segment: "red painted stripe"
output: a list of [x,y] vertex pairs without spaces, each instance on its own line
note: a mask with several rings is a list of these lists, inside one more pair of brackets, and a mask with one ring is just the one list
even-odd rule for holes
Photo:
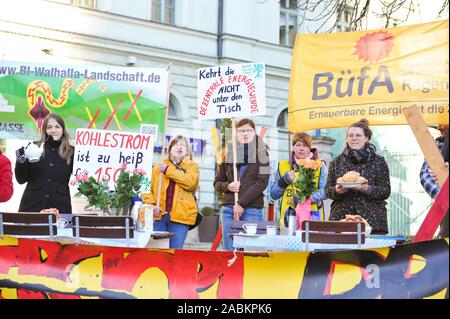
[[212,245],[211,250],[212,251],[216,251],[220,242],[220,241],[222,237],[222,226],[220,225],[215,239]]
[[323,292],[323,296],[330,296],[331,288],[331,286],[333,279],[335,271],[336,265],[342,264],[344,263],[340,262],[332,261],[330,266],[329,271],[327,275],[327,279],[325,287]]
[[448,211],[449,207],[449,180],[448,177],[440,191],[426,217],[420,227],[413,240],[413,244],[415,242],[431,240],[433,237],[439,225]]
[[139,90],[139,91],[130,107],[126,114],[124,118],[124,121],[127,120],[128,117],[132,109],[136,103],[140,96],[142,92],[142,90]]
[[120,104],[121,104],[122,100],[123,99],[120,99],[113,111],[111,115],[107,121],[104,127],[102,128],[105,129],[109,126],[109,125],[111,121],[116,113]]
[[93,124],[98,116],[102,108],[101,106],[99,109],[98,108],[93,118],[90,123],[89,122],[88,128],[91,128]]

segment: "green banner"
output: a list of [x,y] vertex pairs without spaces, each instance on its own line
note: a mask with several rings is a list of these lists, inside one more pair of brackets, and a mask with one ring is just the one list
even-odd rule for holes
[[0,138],[36,139],[38,135],[37,131],[46,115],[50,113],[56,113],[63,117],[72,139],[77,128],[91,128],[144,133],[154,133],[155,125],[161,133],[158,137],[162,136],[168,88],[168,73],[166,69],[116,67],[96,65],[68,65],[4,61],[0,61]]

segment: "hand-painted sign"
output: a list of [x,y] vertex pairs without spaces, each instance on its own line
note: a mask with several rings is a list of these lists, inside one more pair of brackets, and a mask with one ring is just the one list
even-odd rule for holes
[[198,116],[199,120],[240,117],[249,117],[259,115],[265,115],[266,111],[265,86],[265,64],[259,63],[252,63],[250,64],[229,65],[203,68],[198,70],[198,87],[197,92],[198,102]]
[[75,150],[73,171],[74,175],[80,174],[86,170],[89,176],[93,176],[98,180],[104,178],[110,181],[110,187],[112,190],[122,167],[122,163],[126,163],[128,168],[132,170],[138,168],[145,170],[147,173],[147,178],[149,177],[153,162],[153,158],[154,136],[150,134],[143,134],[120,131],[113,131],[89,129],[77,129],[75,137]]
[[449,253],[448,238],[386,248],[363,250],[305,252],[251,253],[219,251],[169,250],[158,249],[128,248],[67,244],[56,242],[0,236],[0,299],[31,298],[166,298],[189,299],[207,298],[256,299],[346,299],[385,299],[448,298],[449,274]]
[[158,129],[162,132],[164,125],[164,120],[168,86],[168,72],[164,69],[109,67],[94,65],[76,65],[42,64],[22,62],[0,61],[0,138],[36,139],[36,133],[46,115],[50,113],[56,113],[64,118],[66,126],[73,139],[76,128],[89,128],[106,129],[131,132],[139,132],[150,124],[158,125]]
[[430,124],[437,123],[448,123],[449,103],[449,63],[449,21],[445,20],[431,23],[371,31],[347,32],[342,33],[297,35],[292,62],[289,101],[288,100],[289,121],[288,128],[291,132],[323,128],[346,127],[362,118],[367,118],[372,125],[408,124],[402,113],[405,107],[417,104],[426,122]]

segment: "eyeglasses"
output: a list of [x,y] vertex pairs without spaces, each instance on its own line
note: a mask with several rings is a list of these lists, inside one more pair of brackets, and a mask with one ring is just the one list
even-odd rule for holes
[[238,129],[237,132],[242,134],[243,133],[252,133],[253,131],[253,129]]
[[175,143],[174,146],[180,147],[184,147],[188,146],[184,143],[183,143],[177,142],[179,143]]
[[364,137],[366,135],[360,134],[348,134],[348,138],[356,138],[360,139]]

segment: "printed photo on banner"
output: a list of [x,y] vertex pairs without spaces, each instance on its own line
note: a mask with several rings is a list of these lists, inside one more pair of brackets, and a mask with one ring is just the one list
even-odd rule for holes
[[153,160],[154,136],[150,134],[144,134],[129,132],[125,132],[91,129],[77,129],[75,137],[75,146],[73,175],[85,174],[93,177],[98,180],[109,180],[109,186],[112,191],[121,169],[125,166],[131,172],[138,170],[144,170],[146,173],[142,190],[149,191],[150,179],[149,172],[151,171]]
[[248,64],[227,65],[203,68],[198,70],[198,84],[197,88],[198,104],[198,117],[200,120],[209,119],[230,118],[239,117],[249,117],[266,114],[265,81],[265,64],[261,63],[250,63]]
[[448,37],[449,21],[445,20],[436,22],[377,30],[323,34],[307,34],[297,35],[293,54],[288,105],[288,128],[291,132],[321,128],[346,127],[362,118],[368,119],[372,125],[396,125],[407,124],[404,114],[404,109],[416,104],[427,124],[448,124],[449,101],[448,97],[449,79],[449,41]]
[[0,61],[0,138],[28,139],[32,140],[37,138],[37,131],[46,115],[50,113],[56,113],[64,118],[66,127],[73,139],[76,128],[87,128],[139,133],[143,125],[157,125],[158,130],[163,131],[168,87],[168,70],[160,68],[137,68],[115,67],[99,65],[42,64],[38,63],[7,61]]

